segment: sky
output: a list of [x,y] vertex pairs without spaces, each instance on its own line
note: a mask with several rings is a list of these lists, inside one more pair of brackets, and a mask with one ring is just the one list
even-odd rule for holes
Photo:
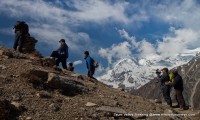
[[61,38],[65,39],[69,47],[69,55],[68,62],[75,62],[75,71],[79,73],[86,74],[87,72],[85,61],[83,57],[83,52],[86,50],[90,51],[90,55],[101,65],[97,70],[96,77],[103,74],[110,69],[112,69],[115,64],[122,59],[131,57],[152,59],[162,57],[168,57],[185,52],[185,51],[192,50],[200,46],[200,4],[198,0],[116,0],[0,0],[0,44],[2,44],[6,47],[12,48],[14,40],[13,26],[17,20],[22,20],[28,22],[31,36],[35,37],[38,41],[37,46],[37,50],[41,52],[46,57],[50,55],[52,51],[60,47],[58,42]]

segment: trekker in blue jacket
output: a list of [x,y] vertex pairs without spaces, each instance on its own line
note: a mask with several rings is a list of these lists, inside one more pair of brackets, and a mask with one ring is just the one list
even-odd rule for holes
[[51,57],[55,59],[56,59],[56,65],[58,68],[60,61],[62,64],[63,69],[67,69],[67,65],[66,64],[68,56],[68,48],[67,44],[66,44],[64,39],[62,39],[58,42],[60,43],[60,48],[57,50],[52,52]]
[[91,58],[88,51],[85,51],[84,53],[84,57],[86,61],[86,65],[88,70],[88,77],[93,78],[95,78],[93,76],[95,72],[95,68],[94,63],[95,62],[93,58]]

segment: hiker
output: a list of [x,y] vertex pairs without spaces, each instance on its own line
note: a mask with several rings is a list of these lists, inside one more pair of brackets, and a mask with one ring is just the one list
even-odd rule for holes
[[74,70],[73,63],[69,63],[67,69],[68,70],[73,72]]
[[93,58],[91,58],[88,51],[85,51],[84,54],[84,59],[86,60],[86,64],[88,71],[88,77],[93,78],[95,78],[93,76],[95,72],[95,65],[94,64],[95,62]]
[[68,54],[68,48],[67,44],[66,44],[64,39],[62,39],[58,42],[60,43],[60,48],[57,50],[52,52],[51,57],[52,58],[56,60],[56,65],[58,68],[60,61],[62,64],[63,69],[67,69],[66,60],[67,62]]
[[160,79],[161,83],[161,85],[163,96],[165,100],[170,107],[172,107],[172,101],[170,95],[171,88],[169,75],[168,72],[168,68],[164,68],[160,71],[162,71],[162,75]]
[[22,52],[22,50],[24,43],[26,35],[30,36],[29,32],[29,28],[27,24],[23,21],[17,21],[13,28],[15,33],[15,41],[13,47],[15,51],[18,50],[20,52]]
[[183,81],[181,76],[179,75],[177,70],[173,70],[175,71],[172,71],[173,79],[174,80],[172,84],[172,86],[174,87],[175,93],[175,97],[178,104],[174,107],[179,107],[181,111],[182,110],[186,110],[187,109],[184,98],[182,93],[183,91]]

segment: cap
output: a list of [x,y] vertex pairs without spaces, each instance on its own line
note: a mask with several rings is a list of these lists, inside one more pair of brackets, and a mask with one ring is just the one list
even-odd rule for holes
[[168,68],[165,68],[161,69],[161,71],[166,70],[168,70]]
[[71,66],[73,66],[73,63],[71,62],[68,64]]
[[65,44],[65,40],[64,39],[60,39],[59,42],[64,42]]
[[89,55],[89,51],[84,51],[84,54]]
[[164,68],[160,71],[164,71],[163,70],[167,72],[168,72],[168,68]]
[[172,73],[174,74],[178,74],[178,70],[173,70]]

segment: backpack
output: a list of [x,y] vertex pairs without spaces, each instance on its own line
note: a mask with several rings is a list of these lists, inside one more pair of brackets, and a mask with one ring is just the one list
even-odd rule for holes
[[92,64],[94,68],[98,68],[99,66],[98,62],[97,62],[92,58],[91,57],[92,61]]

